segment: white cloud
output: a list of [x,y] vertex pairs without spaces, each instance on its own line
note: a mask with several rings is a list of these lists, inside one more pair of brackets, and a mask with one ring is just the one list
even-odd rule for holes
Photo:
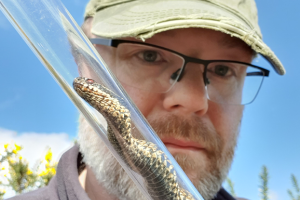
[[[279,196],[277,192],[273,190],[268,190],[268,198],[271,200],[278,200],[279,199],[278,195]],[[262,190],[261,188],[260,188],[258,189],[259,195],[261,198]]]
[[18,134],[17,132],[10,130],[0,128],[0,148],[3,148],[4,143],[12,143],[12,144],[16,143],[24,148],[20,152],[23,158],[29,162],[30,167],[33,167],[36,163],[39,160],[45,155],[47,147],[50,147],[53,153],[53,159],[58,161],[61,155],[72,146],[73,142],[70,139],[67,133],[37,133],[31,132]]
[[278,200],[279,199],[278,196],[277,192],[272,190],[270,190],[269,193],[269,199],[272,200]]

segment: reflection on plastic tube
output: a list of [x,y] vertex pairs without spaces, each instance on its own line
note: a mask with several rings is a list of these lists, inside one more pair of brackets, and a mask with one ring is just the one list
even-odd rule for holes
[[[108,135],[105,125],[101,121],[99,117],[99,113],[77,95],[72,86],[75,77],[84,76],[91,78],[105,87],[118,99],[122,101],[122,105],[127,108],[131,118],[131,126],[135,128],[142,138],[150,144],[155,145],[156,151],[163,152],[161,159],[162,162],[170,161],[175,168],[169,170],[171,174],[176,173],[177,178],[180,188],[189,192],[194,199],[203,199],[190,181],[152,129],[146,121],[143,116],[130,99],[122,87],[115,78],[102,59],[83,33],[61,2],[54,0],[31,0],[27,1],[19,0],[0,0],[0,7],[2,11],[22,37],[36,55],[41,61],[68,96],[83,114],[100,137],[105,143],[112,153],[145,196],[147,199],[157,199],[158,193],[149,190],[149,181],[145,180],[139,170],[135,170],[133,166],[128,164],[128,160],[123,160],[122,152],[116,150],[113,145],[109,142]],[[169,164],[165,165],[169,168]]]

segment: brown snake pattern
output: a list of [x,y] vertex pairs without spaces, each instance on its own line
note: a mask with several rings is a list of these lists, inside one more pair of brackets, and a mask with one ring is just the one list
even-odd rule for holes
[[108,125],[107,129],[108,133],[108,138],[115,150],[119,152],[123,159],[130,168],[139,174],[144,178],[148,192],[153,199],[174,200],[192,200],[194,199],[191,194],[179,186],[176,175],[176,172],[173,168],[173,166],[162,151],[157,149],[155,144],[134,138],[131,133],[131,124],[130,113],[122,104],[122,99],[118,96],[108,89],[97,83],[93,80],[88,78],[78,77],[73,81],[73,86],[78,95],[82,98],[103,115],[107,121]]

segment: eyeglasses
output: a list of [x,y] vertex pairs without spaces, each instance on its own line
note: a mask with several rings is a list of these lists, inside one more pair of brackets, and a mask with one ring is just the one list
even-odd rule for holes
[[[264,77],[269,76],[269,70],[248,63],[226,60],[204,60],[187,56],[172,50],[155,45],[132,41],[118,40],[112,40],[110,46],[115,47],[114,60],[116,76],[121,83],[143,90],[159,93],[165,93],[171,90],[176,83],[181,81],[184,76],[188,77],[190,81],[195,81],[195,85],[199,84],[199,87],[205,87],[207,99],[220,104],[233,104],[244,105],[253,102],[258,93],[263,81]],[[97,38],[90,39],[93,44],[103,44],[103,39]]]

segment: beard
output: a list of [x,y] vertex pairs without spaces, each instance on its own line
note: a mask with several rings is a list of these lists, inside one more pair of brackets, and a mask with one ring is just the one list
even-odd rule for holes
[[[196,188],[205,200],[213,199],[221,187],[223,182],[227,176],[229,170],[234,156],[239,127],[236,127],[230,139],[230,143],[225,149],[225,143],[215,129],[210,127],[198,118],[186,120],[173,115],[161,119],[149,120],[149,122],[160,138],[169,137],[197,142],[205,147],[205,162],[202,160],[197,160],[193,157],[187,154],[179,153],[172,155],[188,176]],[[92,170],[95,175],[98,182],[106,189],[108,193],[117,197],[121,200],[136,199],[145,199],[143,195],[121,166],[113,156],[95,131],[91,127],[81,114],[80,114],[78,140],[80,151],[83,155],[83,160]],[[134,130],[133,135],[138,135]]]

